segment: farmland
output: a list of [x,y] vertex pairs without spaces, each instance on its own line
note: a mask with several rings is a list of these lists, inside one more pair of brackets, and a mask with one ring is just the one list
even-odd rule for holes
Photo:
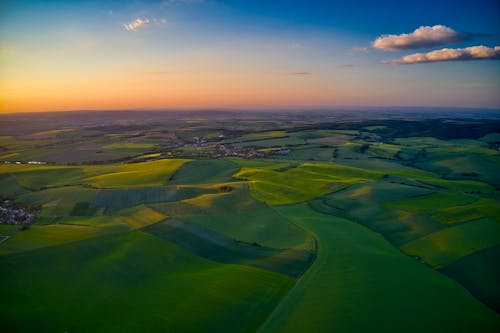
[[[388,115],[355,119],[348,115],[313,113],[304,118],[300,113],[188,113],[138,112],[44,114],[35,122],[27,122],[23,115],[0,115],[0,194],[3,204],[0,228],[0,321],[7,332],[123,332],[403,332],[498,332],[500,328],[499,252],[500,243],[499,118],[490,114],[487,120],[460,118],[460,122],[431,116]],[[27,211],[35,217],[31,223],[16,220],[15,213]]]

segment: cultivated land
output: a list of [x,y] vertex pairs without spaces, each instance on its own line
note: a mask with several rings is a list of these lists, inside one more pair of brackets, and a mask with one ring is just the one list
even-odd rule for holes
[[156,332],[500,332],[499,298],[500,201],[500,115],[493,112],[455,112],[407,110],[399,112],[363,114],[357,118],[344,112],[270,113],[80,112],[35,115],[0,115],[0,186],[1,206],[0,241],[0,323],[6,332]]

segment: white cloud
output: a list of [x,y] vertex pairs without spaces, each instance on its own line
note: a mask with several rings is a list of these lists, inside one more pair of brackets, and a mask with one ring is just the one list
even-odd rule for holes
[[153,19],[153,22],[158,25],[162,25],[167,23],[167,20],[165,19],[155,19],[157,18]]
[[295,76],[299,76],[312,75],[312,73],[310,72],[305,71],[302,71],[298,72],[290,72],[286,74],[288,75]]
[[138,29],[138,28],[150,25],[150,21],[149,19],[145,19],[143,20],[139,18],[136,19],[136,20],[131,23],[127,24],[124,24],[125,29],[129,31]]
[[143,19],[137,18],[136,20],[128,24],[123,24],[124,28],[128,31],[132,31],[137,29],[151,25],[152,23],[156,25],[162,25],[167,23],[167,19],[157,19],[155,18],[151,20],[147,19]]
[[422,26],[410,33],[397,35],[384,35],[377,38],[372,44],[373,48],[391,51],[416,49],[440,46],[457,42],[467,39],[467,34],[461,33],[443,25],[437,25],[433,26]]
[[408,55],[400,59],[384,63],[397,64],[406,64],[427,63],[431,62],[456,61],[490,59],[495,59],[500,60],[500,46],[496,46],[492,48],[480,45],[482,46],[476,46],[464,48],[450,49],[452,48],[446,48],[425,53],[417,53]]

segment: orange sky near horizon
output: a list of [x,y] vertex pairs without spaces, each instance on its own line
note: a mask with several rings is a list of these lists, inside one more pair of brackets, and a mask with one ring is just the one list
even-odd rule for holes
[[[306,2],[296,2],[297,15],[305,15],[306,21],[292,19],[282,11],[293,10],[293,6],[283,7],[271,2],[248,2],[248,6],[270,6],[268,15],[231,8],[220,2],[199,1],[127,2],[78,1],[54,2],[28,0],[24,2],[0,2],[0,113],[78,110],[257,108],[280,108],[346,106],[430,106],[500,108],[500,57],[496,53],[487,60],[463,61],[443,61],[432,63],[402,64],[396,60],[417,52],[426,52],[434,48],[417,43],[408,49],[375,48],[374,40],[393,32],[392,38],[404,38],[416,28],[442,33],[442,28],[459,36],[470,29],[459,15],[443,23],[436,18],[434,23],[453,24],[452,28],[442,25],[418,27],[429,23],[417,15],[410,24],[407,18],[400,18],[387,27],[380,24],[389,22],[374,16],[369,26],[363,13],[358,19],[345,3],[347,16]],[[437,48],[452,47],[458,50],[483,43],[493,48],[499,43],[493,32],[456,45],[444,39]],[[475,16],[485,31],[494,31],[495,19],[484,20],[485,15],[492,12],[485,6]],[[327,3],[326,8],[338,8],[337,4]],[[447,11],[435,14],[440,19]],[[467,13],[478,7],[470,6]]]

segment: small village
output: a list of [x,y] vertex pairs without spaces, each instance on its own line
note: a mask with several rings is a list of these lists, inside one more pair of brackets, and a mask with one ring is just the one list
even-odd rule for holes
[[0,208],[0,224],[27,225],[31,224],[35,218],[35,214],[25,207],[23,207],[16,203],[12,203],[10,200],[6,199],[1,201]]

